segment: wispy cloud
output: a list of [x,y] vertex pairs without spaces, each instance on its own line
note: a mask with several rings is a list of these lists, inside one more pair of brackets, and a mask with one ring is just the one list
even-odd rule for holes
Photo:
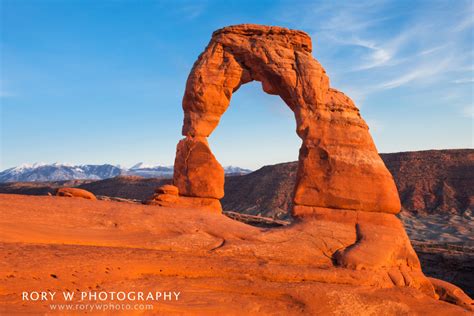
[[181,6],[178,7],[178,12],[185,18],[190,20],[194,19],[198,17],[205,11],[206,7],[206,3],[202,1],[195,1],[197,2],[192,2],[186,3]]
[[451,57],[440,62],[435,64],[429,63],[416,68],[393,79],[382,83],[376,86],[376,90],[383,89],[390,89],[398,87],[412,82],[416,80],[429,79],[433,80],[435,76],[442,73],[448,69],[451,63]]
[[466,14],[461,18],[459,22],[453,29],[453,31],[458,32],[470,28],[474,25],[474,6],[472,2],[473,1],[468,1],[465,6],[463,12],[464,10]]
[[470,77],[472,78],[468,78],[453,80],[452,83],[459,84],[463,84],[472,83],[474,82],[474,78]]
[[368,59],[367,63],[355,67],[355,70],[363,70],[373,68],[385,64],[391,60],[394,54],[389,50],[385,48],[379,46],[373,41],[369,40],[361,39],[357,37],[355,38],[345,39],[336,37],[330,34],[325,35],[336,43],[343,45],[350,46],[355,46],[363,48],[369,51],[369,55],[364,59]]
[[437,47],[428,48],[419,52],[418,55],[419,56],[425,56],[433,53],[440,50],[441,49],[445,48],[447,45],[443,44],[445,45],[435,46]]
[[400,11],[397,1],[374,1],[370,0],[353,3],[339,3],[327,2],[308,5],[303,14],[289,10],[282,15],[290,23],[311,33],[312,37],[316,39],[315,52],[316,57],[322,59],[335,86],[345,91],[360,105],[368,96],[381,91],[415,85],[443,86],[443,89],[450,89],[449,83],[464,84],[472,82],[472,65],[473,51],[471,42],[466,40],[467,32],[472,32],[474,18],[472,1],[451,3],[439,2],[420,3]]

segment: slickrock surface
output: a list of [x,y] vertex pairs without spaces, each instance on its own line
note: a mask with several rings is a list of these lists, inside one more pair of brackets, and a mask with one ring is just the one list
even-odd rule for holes
[[[422,264],[423,271],[428,275],[446,280],[459,286],[474,297],[474,219],[473,215],[474,185],[474,149],[463,150],[439,150],[386,154],[381,155],[387,166],[394,176],[402,198],[402,211],[400,217],[419,257]],[[298,162],[287,163],[264,167],[248,175],[226,179],[226,195],[222,201],[224,211],[234,211],[249,214],[288,220],[290,216],[292,193],[291,189],[295,182]],[[413,203],[413,201],[427,201],[422,203]]]
[[[402,211],[400,217],[419,257],[425,274],[448,281],[457,285],[474,297],[474,219],[472,215],[472,204],[466,208],[459,206],[466,205],[461,201],[470,201],[473,194],[474,178],[471,174],[474,168],[473,149],[463,150],[444,150],[398,153],[381,155],[387,166],[394,176],[402,197]],[[290,220],[290,211],[292,203],[291,193],[295,183],[298,162],[293,162],[264,167],[248,175],[226,178],[225,186],[226,194],[222,201],[224,211],[236,211],[243,214],[257,215],[250,222],[255,225],[273,226],[282,224],[261,217]],[[153,196],[154,189],[171,180],[148,179],[136,177],[119,177],[85,184],[78,186],[94,193],[101,199],[103,195],[128,199],[146,200]],[[84,180],[75,182],[33,183],[8,183],[0,185],[0,192],[22,194],[46,195],[47,192],[53,192],[62,185],[70,186],[82,184]],[[411,203],[411,199],[423,200],[426,195],[429,201],[442,201],[429,210],[413,208]],[[455,190],[454,199],[444,199],[442,195],[443,190],[434,190],[448,186]],[[406,194],[414,187],[427,187],[426,191],[417,190],[415,194]],[[237,213],[234,218],[243,220]],[[419,168],[424,168],[422,172],[418,172]],[[450,212],[454,207],[455,213]]]
[[[330,87],[329,80],[324,69],[313,57],[311,39],[306,33],[279,27],[246,24],[226,27],[213,33],[211,41],[195,63],[187,81],[183,101],[184,119],[182,132],[185,138],[178,143],[173,181],[182,195],[203,198],[222,198],[224,190],[224,175],[221,167],[211,152],[206,139],[218,125],[220,118],[229,106],[231,97],[241,85],[255,80],[261,82],[263,90],[267,93],[280,96],[295,115],[298,135],[302,140],[294,197],[295,205],[358,210],[370,212],[399,213],[400,202],[393,179],[378,154],[365,122],[351,99],[342,93]],[[305,217],[314,209],[302,207],[293,209],[294,216]]]
[[[22,302],[20,292],[45,289],[53,291],[123,291],[136,290],[151,291],[170,290],[182,292],[179,301],[153,302],[155,313],[168,314],[175,313],[205,315],[214,314],[305,315],[309,314],[340,315],[366,314],[373,315],[469,315],[468,311],[458,306],[437,300],[433,296],[431,282],[422,276],[415,256],[408,262],[396,262],[396,254],[406,246],[404,231],[392,223],[394,215],[363,212],[365,216],[377,217],[377,225],[386,228],[378,231],[383,241],[386,229],[388,234],[402,237],[386,245],[386,253],[391,253],[391,260],[383,259],[384,266],[369,264],[365,269],[357,270],[334,266],[333,254],[356,243],[358,233],[353,217],[340,212],[338,219],[323,211],[317,221],[302,221],[285,228],[267,229],[256,228],[230,219],[221,214],[107,201],[95,201],[42,196],[0,195],[0,244],[2,256],[0,263],[0,311],[4,314],[27,313],[45,313],[49,311],[48,303]],[[355,221],[361,225],[374,225],[362,218]]]

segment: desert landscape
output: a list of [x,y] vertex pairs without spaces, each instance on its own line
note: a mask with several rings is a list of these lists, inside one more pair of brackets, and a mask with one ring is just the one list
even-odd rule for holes
[[[312,55],[312,40],[305,32],[274,26],[240,24],[217,30],[189,73],[183,99],[183,138],[177,144],[172,178],[144,178],[134,175],[121,175],[102,180],[74,179],[57,182],[10,182],[0,185],[0,240],[2,249],[0,303],[3,314],[99,313],[121,304],[128,305],[114,312],[127,314],[254,315],[469,315],[473,313],[472,288],[472,227],[474,153],[472,149],[399,153],[379,155],[366,123],[352,100],[343,93],[331,87],[326,71]],[[250,81],[260,81],[264,92],[280,96],[295,116],[297,135],[302,139],[298,162],[264,167],[254,172],[242,175],[228,175],[212,152],[208,140],[229,105],[233,93]],[[111,294],[130,292],[145,293],[146,300],[113,299]],[[59,293],[77,293],[73,300],[68,300]],[[116,176],[116,170],[108,167],[107,175]],[[30,293],[43,293],[36,300]],[[77,300],[85,294],[88,300]]]
[[[437,300],[426,279],[416,269],[416,256],[412,257],[414,267],[407,267],[407,271],[396,269],[375,273],[371,270],[356,270],[334,267],[330,254],[340,247],[354,242],[356,236],[352,225],[324,220],[296,224],[290,227],[268,229],[253,227],[230,219],[222,215],[191,210],[139,205],[109,201],[91,201],[83,199],[41,196],[1,195],[2,286],[1,307],[4,314],[51,313],[49,302],[25,302],[21,300],[21,291],[119,291],[125,288],[146,291],[180,291],[180,301],[150,301],[145,303],[154,305],[153,313],[166,314],[288,314],[298,315],[323,313],[328,315],[367,314],[430,314],[434,315],[471,314],[465,308]],[[403,280],[417,280],[406,286]]]
[[[394,178],[402,198],[402,210],[399,216],[418,256],[425,274],[448,281],[458,286],[471,296],[474,292],[472,285],[474,249],[472,211],[474,157],[474,150],[445,150],[386,154],[381,156]],[[292,191],[296,175],[297,163],[294,162],[264,167],[250,174],[225,177],[225,195],[222,200],[223,214],[239,221],[258,227],[277,227],[289,225],[294,221],[291,215]],[[162,185],[172,183],[171,179],[146,178],[134,176],[119,176],[103,180],[77,180],[50,182],[10,182],[0,183],[0,193],[30,195],[54,195],[57,189],[63,187],[76,187],[92,192],[101,200],[141,204],[152,196],[156,188]],[[420,174],[420,168],[426,168]],[[450,196],[446,197],[446,190]]]

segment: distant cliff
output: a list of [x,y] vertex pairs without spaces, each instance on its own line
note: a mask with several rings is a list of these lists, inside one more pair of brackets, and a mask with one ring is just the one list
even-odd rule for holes
[[461,214],[469,210],[473,212],[474,206],[474,149],[463,149],[461,150],[435,150],[386,154],[381,155],[386,165],[391,172],[396,182],[404,210],[412,212],[433,213],[445,212]]
[[[436,150],[380,154],[393,176],[399,191],[403,209],[412,213],[434,213],[445,212],[461,214],[467,211],[473,212],[474,206],[474,149],[462,149],[458,150]],[[297,168],[297,161],[264,167],[247,175],[227,178],[225,189],[226,194],[222,201],[225,210],[242,212],[248,214],[280,218],[287,218],[291,203]]]

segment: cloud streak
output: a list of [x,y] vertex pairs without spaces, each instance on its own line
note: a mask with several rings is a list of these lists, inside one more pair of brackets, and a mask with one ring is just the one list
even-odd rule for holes
[[432,1],[407,8],[402,11],[393,9],[398,5],[397,1],[359,1],[355,3],[336,3],[312,4],[305,8],[303,16],[297,14],[289,9],[283,15],[287,22],[307,31],[323,43],[315,48],[316,57],[324,63],[335,86],[345,91],[352,91],[355,99],[362,102],[372,95],[381,91],[402,88],[415,85],[432,86],[435,90],[444,89],[449,95],[450,84],[464,85],[472,83],[472,65],[473,51],[471,42],[474,23],[473,5],[471,1],[450,3]]
[[445,71],[448,70],[452,59],[448,58],[436,64],[428,63],[427,65],[423,65],[389,81],[383,83],[376,86],[376,90],[391,89],[399,87],[417,80],[434,79],[435,75],[441,74]]

